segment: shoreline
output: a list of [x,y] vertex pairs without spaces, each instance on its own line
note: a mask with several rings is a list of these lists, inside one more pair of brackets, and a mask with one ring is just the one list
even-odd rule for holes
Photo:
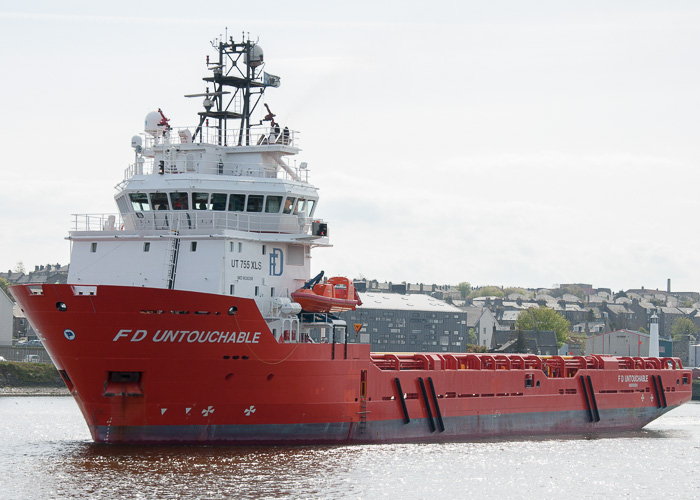
[[43,387],[39,386],[27,387],[29,386],[21,387],[10,387],[6,386],[4,387],[0,387],[0,397],[34,397],[41,396],[46,397],[65,396],[69,396],[71,395],[67,387]]

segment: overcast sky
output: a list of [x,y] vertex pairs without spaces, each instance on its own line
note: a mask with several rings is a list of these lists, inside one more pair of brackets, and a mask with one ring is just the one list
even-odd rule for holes
[[145,114],[160,107],[176,126],[195,126],[200,100],[183,98],[184,94],[204,91],[205,56],[213,53],[209,41],[226,31],[238,39],[244,30],[264,48],[268,72],[282,77],[282,87],[267,92],[267,101],[281,123],[302,133],[300,161],[306,161],[322,198],[316,214],[328,221],[333,248],[314,250],[312,272],[410,282],[545,287],[560,283],[584,282],[616,290],[641,287],[664,289],[669,277],[674,290],[700,290],[698,211],[700,140],[700,3],[695,1],[362,1],[229,2],[121,2],[109,8],[98,2],[0,2],[0,135],[2,172],[0,269],[68,262],[71,214],[115,212],[114,187],[133,158],[130,137],[142,131]]

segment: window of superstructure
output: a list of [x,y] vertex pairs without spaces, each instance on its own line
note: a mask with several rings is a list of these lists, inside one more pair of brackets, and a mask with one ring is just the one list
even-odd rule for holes
[[246,212],[255,212],[255,213],[263,211],[263,205],[264,195],[249,195],[246,207]]
[[291,214],[294,207],[296,198],[292,197],[287,197],[285,200],[283,211],[284,214]]
[[315,204],[315,200],[307,200],[306,203],[306,216],[310,218],[313,214],[313,212]]
[[262,245],[261,251],[263,256],[264,255],[266,254],[266,245]]
[[235,242],[231,241],[229,243],[229,250],[230,252],[234,252],[235,244]]
[[197,250],[197,243],[196,241],[192,241],[191,244],[191,251],[194,252]]
[[279,213],[281,207],[282,201],[282,196],[275,196],[267,195],[265,202],[265,213]]
[[192,195],[192,206],[194,210],[211,210],[211,206],[209,202],[209,193],[193,192]]
[[147,193],[130,193],[129,195],[131,202],[134,211],[150,211],[150,205],[148,199]]
[[97,244],[98,243],[94,242],[92,243],[91,244],[91,250],[89,250],[93,253],[96,253],[97,248]]
[[246,194],[231,194],[229,198],[228,211],[237,211],[241,212],[245,210],[245,204]]
[[186,193],[174,192],[170,194],[170,199],[172,204],[173,210],[188,210],[188,194]]
[[238,253],[241,253],[242,251],[242,242],[238,242]]
[[295,208],[293,213],[296,215],[305,215],[305,211],[306,201],[305,199],[299,198],[297,201]]
[[235,289],[235,285],[231,284],[230,287],[230,295],[234,295]]
[[212,193],[210,203],[211,201],[211,209],[215,211],[222,211],[226,210],[227,194],[223,193]]
[[167,193],[151,193],[150,196],[152,206],[154,210],[167,210],[169,209]]
[[145,252],[149,252],[150,250],[150,242],[145,242],[143,251]]

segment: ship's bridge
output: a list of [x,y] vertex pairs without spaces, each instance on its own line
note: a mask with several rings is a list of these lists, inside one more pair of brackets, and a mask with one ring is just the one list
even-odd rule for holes
[[290,166],[283,157],[296,154],[299,150],[295,143],[296,133],[277,127],[255,127],[249,134],[255,145],[219,146],[218,141],[229,143],[241,135],[236,131],[231,131],[222,139],[217,128],[204,127],[201,142],[193,143],[187,128],[133,137],[132,142],[137,160],[125,171],[125,179],[117,186],[118,192],[115,197],[120,214],[82,214],[74,216],[73,231],[157,231],[198,232],[229,229],[250,232],[286,234],[315,240],[327,238],[328,227],[325,222],[314,217],[318,198],[317,188],[308,182],[308,169],[306,163]]

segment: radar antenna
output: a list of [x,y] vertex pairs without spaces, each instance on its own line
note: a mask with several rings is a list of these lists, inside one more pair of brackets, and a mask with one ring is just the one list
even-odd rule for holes
[[[227,129],[229,120],[238,120],[240,124],[237,141],[237,145],[250,145],[251,115],[260,102],[267,87],[280,87],[280,77],[268,74],[264,70],[263,49],[255,42],[251,41],[248,35],[241,43],[234,42],[232,36],[227,42],[216,40],[211,43],[218,51],[218,60],[211,63],[207,55],[207,67],[213,74],[202,79],[213,85],[214,89],[211,93],[208,86],[205,94],[190,94],[185,97],[205,97],[203,104],[205,111],[199,112],[200,120],[193,136],[193,141],[202,136],[202,128],[208,117],[217,120],[218,145],[227,146]],[[269,117],[274,127],[273,115],[267,107]]]

